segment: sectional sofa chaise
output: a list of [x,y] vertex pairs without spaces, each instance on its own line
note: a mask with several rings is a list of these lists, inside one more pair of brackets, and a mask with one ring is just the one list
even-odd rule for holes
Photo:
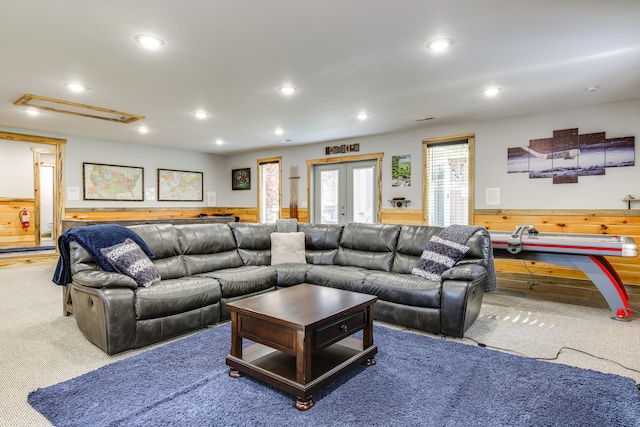
[[467,229],[469,237],[462,238],[468,251],[456,265],[433,277],[422,275],[417,266],[432,263],[427,258],[436,236],[447,230],[439,227],[352,223],[339,225],[298,223],[292,233],[277,233],[275,224],[230,223],[183,225],[157,224],[126,227],[134,232],[153,254],[153,261],[136,262],[135,267],[150,264],[155,274],[150,286],[142,286],[135,276],[104,270],[81,244],[73,240],[68,243],[71,280],[69,284],[75,317],[79,328],[90,341],[109,354],[140,347],[183,333],[227,320],[230,316],[226,304],[232,301],[302,283],[308,283],[375,295],[379,298],[374,307],[375,319],[439,334],[461,337],[478,316],[485,288],[489,290],[493,265],[489,232],[479,227]]

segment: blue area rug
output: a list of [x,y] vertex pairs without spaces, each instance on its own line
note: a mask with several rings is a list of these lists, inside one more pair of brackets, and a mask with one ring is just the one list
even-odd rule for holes
[[488,349],[392,330],[379,326],[375,326],[374,339],[379,348],[376,366],[359,367],[322,389],[314,396],[315,406],[306,412],[295,410],[291,396],[246,376],[238,379],[229,378],[225,360],[230,344],[230,324],[197,334],[104,367],[71,380],[33,392],[28,397],[29,403],[57,426],[368,426],[640,426],[640,395],[632,379],[511,355]]

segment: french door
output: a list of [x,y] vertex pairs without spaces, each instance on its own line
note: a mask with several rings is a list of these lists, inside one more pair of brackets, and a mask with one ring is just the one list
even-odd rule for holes
[[313,170],[313,222],[327,224],[342,224],[350,222],[373,223],[377,222],[378,179],[377,160],[366,160],[337,163],[314,165]]

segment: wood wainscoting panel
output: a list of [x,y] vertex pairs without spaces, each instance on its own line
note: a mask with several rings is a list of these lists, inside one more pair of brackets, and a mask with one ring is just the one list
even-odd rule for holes
[[[35,208],[35,202],[33,198],[0,198],[0,248],[13,248],[35,246],[36,241]],[[31,222],[30,227],[26,229],[23,228],[19,215],[23,208],[29,211]]]
[[224,214],[238,216],[241,222],[255,222],[257,210],[254,208],[231,208],[217,207],[213,208],[205,207],[203,208],[94,208],[90,209],[82,208],[67,208],[65,211],[64,220],[71,220],[146,220],[168,218],[196,218],[201,212],[210,216]]
[[[239,222],[245,222],[258,223],[258,209],[254,207],[203,207],[201,208],[97,208],[93,209],[79,208],[67,208],[65,211],[64,219],[69,220],[77,219],[82,220],[126,220],[130,219],[145,220],[167,218],[196,218],[201,212],[210,216],[224,214],[231,215],[239,217]],[[308,222],[308,210],[299,208],[298,211],[299,222]],[[285,219],[289,217],[289,208],[283,208],[281,211],[281,218]]]
[[381,223],[386,224],[413,225],[423,225],[422,216],[422,210],[414,208],[383,208],[381,211]]
[[[309,222],[308,213],[308,209],[306,208],[302,208],[298,207],[297,211],[298,217],[297,216],[298,222]],[[284,219],[289,219],[290,217],[290,208],[282,208],[281,211],[281,218]]]

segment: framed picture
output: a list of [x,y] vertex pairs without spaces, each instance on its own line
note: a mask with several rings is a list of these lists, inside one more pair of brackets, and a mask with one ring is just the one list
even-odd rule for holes
[[240,169],[232,169],[232,190],[251,190],[250,172],[250,168],[244,168]]
[[405,186],[411,186],[411,155],[398,155],[392,156],[392,187]]
[[124,166],[83,162],[83,200],[144,201],[144,169],[140,167]]
[[203,201],[203,172],[162,169],[158,169],[157,174],[158,196],[158,201]]

